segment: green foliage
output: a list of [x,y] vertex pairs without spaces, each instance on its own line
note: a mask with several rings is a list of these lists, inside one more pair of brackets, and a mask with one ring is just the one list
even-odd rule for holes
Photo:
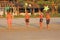
[[23,2],[23,0],[18,0],[19,2]]
[[22,15],[18,15],[20,16],[14,16],[14,18],[24,18],[24,16]]
[[37,3],[38,5],[43,4],[41,5],[45,4],[50,5],[52,3],[49,1],[38,1]]
[[56,13],[58,14],[55,13],[54,14],[50,14],[51,17],[60,17],[60,13]]

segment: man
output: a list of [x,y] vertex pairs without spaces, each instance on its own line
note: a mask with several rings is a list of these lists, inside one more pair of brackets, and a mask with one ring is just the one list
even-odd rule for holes
[[39,22],[40,26],[40,30],[42,30],[43,22],[43,14],[39,9],[39,15],[40,21]]
[[25,15],[25,19],[26,25],[28,28],[30,16],[26,10]]
[[48,12],[46,12],[46,21],[48,31],[50,28],[49,29],[50,17],[50,13]]
[[8,29],[11,29],[12,27],[12,17],[13,17],[9,11],[7,13],[7,17]]

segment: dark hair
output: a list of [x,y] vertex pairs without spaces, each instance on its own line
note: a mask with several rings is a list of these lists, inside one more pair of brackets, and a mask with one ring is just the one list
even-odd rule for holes
[[7,12],[10,12],[10,10],[7,10]]

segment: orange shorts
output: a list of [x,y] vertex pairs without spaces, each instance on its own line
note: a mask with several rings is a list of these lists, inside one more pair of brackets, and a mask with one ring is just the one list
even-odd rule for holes
[[9,18],[7,21],[8,24],[11,24],[12,22],[11,18],[10,20]]

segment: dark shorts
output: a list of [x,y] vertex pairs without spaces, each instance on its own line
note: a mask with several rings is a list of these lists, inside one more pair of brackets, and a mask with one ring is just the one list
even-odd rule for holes
[[25,22],[29,22],[29,19],[25,19]]
[[43,22],[43,19],[40,19],[40,22]]
[[47,21],[46,19],[46,24],[49,24],[50,23],[50,19],[48,19]]

